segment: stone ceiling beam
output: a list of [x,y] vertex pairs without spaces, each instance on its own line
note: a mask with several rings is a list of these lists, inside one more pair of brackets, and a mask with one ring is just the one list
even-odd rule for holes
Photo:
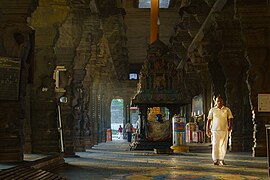
[[191,43],[188,49],[188,55],[194,51],[198,46],[199,44],[202,40],[204,36],[204,31],[206,31],[211,27],[212,21],[212,15],[216,12],[221,11],[223,7],[224,7],[227,2],[227,0],[217,0],[211,9],[210,12],[195,37]]

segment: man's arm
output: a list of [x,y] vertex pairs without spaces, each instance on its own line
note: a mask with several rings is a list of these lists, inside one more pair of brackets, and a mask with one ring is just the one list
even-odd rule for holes
[[232,118],[229,118],[228,121],[228,131],[231,131],[232,129]]
[[207,124],[206,133],[208,137],[211,137],[211,129],[210,128],[212,119],[209,119],[208,117]]
[[228,131],[231,131],[232,129],[232,124],[233,116],[231,111],[228,107]]

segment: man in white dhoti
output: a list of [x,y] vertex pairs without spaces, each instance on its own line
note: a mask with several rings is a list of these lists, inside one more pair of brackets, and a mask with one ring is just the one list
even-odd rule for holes
[[226,154],[228,141],[228,136],[232,129],[232,122],[233,116],[230,109],[229,108],[224,106],[224,103],[222,97],[218,96],[216,99],[216,106],[210,109],[208,116],[207,127],[207,136],[210,137],[212,136],[212,158],[214,162],[214,165],[225,165],[224,159]]

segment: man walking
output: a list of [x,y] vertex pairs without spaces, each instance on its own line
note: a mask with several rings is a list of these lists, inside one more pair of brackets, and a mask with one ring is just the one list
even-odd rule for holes
[[212,158],[214,162],[214,165],[225,165],[224,159],[226,154],[228,141],[228,136],[230,132],[232,129],[232,122],[233,116],[230,109],[229,108],[224,106],[224,104],[223,100],[221,96],[216,97],[216,106],[210,109],[208,116],[207,127],[207,136],[210,137],[212,136]]
[[131,142],[132,134],[132,125],[128,122],[125,126],[125,131],[127,134],[127,142]]

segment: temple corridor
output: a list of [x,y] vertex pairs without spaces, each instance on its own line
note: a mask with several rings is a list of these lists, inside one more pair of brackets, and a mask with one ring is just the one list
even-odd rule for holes
[[79,156],[79,158],[65,158],[66,165],[54,172],[72,180],[85,180],[89,179],[94,180],[104,179],[111,180],[143,180],[190,179],[194,180],[209,179],[215,180],[222,179],[233,179],[237,180],[244,179],[268,179],[267,172],[267,161],[265,157],[251,157],[249,153],[240,153],[228,152],[226,158],[227,166],[214,166],[211,159],[210,148],[209,144],[191,144],[191,152],[187,153],[164,154],[156,154],[152,151],[141,151],[135,150],[129,151],[129,144],[124,140],[118,140],[100,144],[84,152],[79,152],[75,154]]
[[[0,179],[54,179],[60,180],[62,176],[69,179],[197,179],[268,179],[267,158],[270,154],[270,74],[270,0],[70,0],[0,0],[0,169]],[[217,105],[215,99],[221,95],[225,105],[231,112],[223,122],[224,127],[228,125],[230,150],[226,158],[227,166],[212,166],[210,142],[215,138],[205,136],[210,128],[207,123],[212,108]],[[111,141],[108,137],[116,134],[121,124],[128,141],[133,135],[136,142],[131,151],[127,140]],[[115,99],[119,101],[117,111],[111,108]],[[175,154],[158,154],[153,152],[164,150]],[[222,161],[224,157],[213,159]]]

